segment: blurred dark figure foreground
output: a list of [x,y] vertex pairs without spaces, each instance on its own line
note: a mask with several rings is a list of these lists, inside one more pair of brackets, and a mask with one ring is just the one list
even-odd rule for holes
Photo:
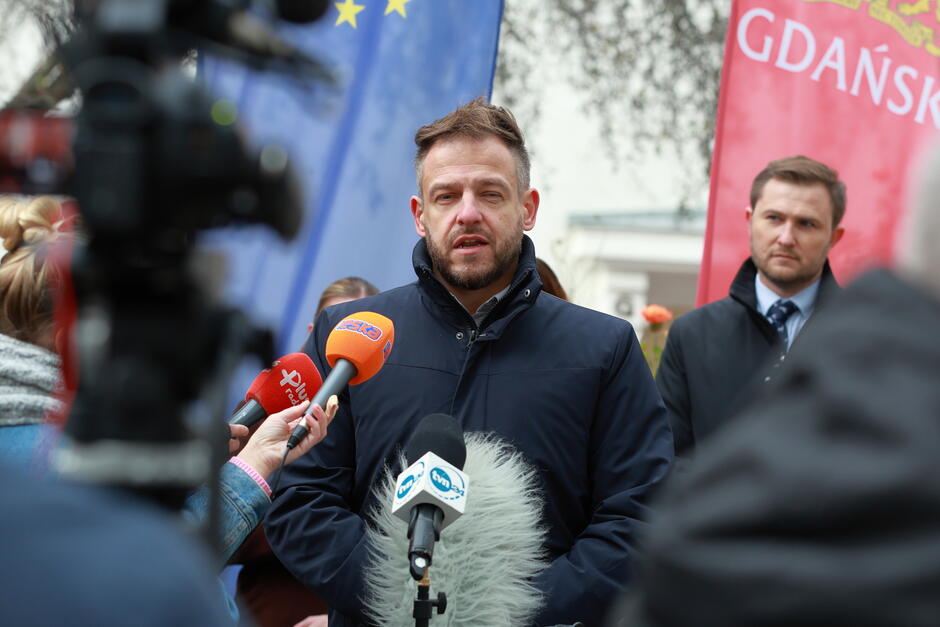
[[41,481],[19,469],[5,464],[0,467],[0,496],[6,504],[0,523],[0,536],[3,542],[0,575],[3,599],[0,603],[0,625],[74,625],[163,627],[167,626],[192,627],[231,626],[235,623],[227,610],[207,551],[181,532],[178,520],[146,503],[131,500],[126,494],[63,482]]
[[650,529],[640,592],[619,607],[610,625],[718,627],[816,625],[926,627],[940,624],[940,434],[940,248],[940,212],[936,211],[940,190],[940,151],[935,151],[900,243],[898,273],[878,269],[854,282],[808,329],[760,408],[747,411],[698,451],[686,473],[665,488]]

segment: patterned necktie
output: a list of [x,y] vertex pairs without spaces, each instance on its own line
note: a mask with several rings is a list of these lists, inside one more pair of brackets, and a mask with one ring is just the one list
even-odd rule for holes
[[788,300],[778,300],[771,305],[766,316],[776,330],[782,340],[785,347],[788,345],[788,334],[786,324],[789,317],[798,310],[797,305]]

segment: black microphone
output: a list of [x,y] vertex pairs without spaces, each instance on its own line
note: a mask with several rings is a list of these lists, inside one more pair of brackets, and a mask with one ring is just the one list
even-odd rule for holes
[[[457,463],[464,459],[458,427],[450,417],[435,416],[426,420],[444,423],[419,427],[409,441],[406,436],[408,459],[400,463],[407,468],[396,477],[387,467],[375,491],[380,506],[374,509],[367,526],[367,542],[372,549],[364,567],[363,611],[375,624],[392,625],[416,624],[412,606],[401,602],[407,596],[415,594],[415,577],[427,574],[438,590],[446,590],[447,611],[457,620],[482,625],[530,625],[543,599],[533,587],[534,578],[551,563],[545,547],[542,493],[538,471],[513,445],[491,433],[465,433],[466,460],[459,471],[434,453],[421,453],[435,450]],[[430,523],[432,533],[416,530],[407,538],[412,509],[424,503],[439,504],[444,513],[439,540],[434,547],[434,565],[424,573],[416,573],[402,563],[406,552],[428,542],[416,536],[433,536],[434,517]],[[450,480],[436,472],[435,468],[446,472]],[[472,503],[469,493],[472,482]]]
[[[466,459],[466,449],[462,428],[456,419],[449,415],[439,413],[429,415],[421,420],[405,449],[406,462],[410,465],[402,474],[411,473],[412,477],[426,472],[429,479],[428,483],[419,483],[417,498],[410,496],[419,502],[410,508],[408,534],[409,543],[408,554],[411,575],[416,580],[422,579],[426,568],[432,564],[434,544],[439,538],[446,514],[440,505],[450,505],[450,501],[463,501],[458,512],[449,507],[448,525],[461,514],[466,498],[466,481],[437,467],[415,469],[416,463],[428,453],[433,453],[458,470],[462,470]],[[403,485],[398,492],[399,499],[403,496],[402,491],[407,492],[412,485]],[[453,496],[446,496],[446,501],[441,499],[442,488],[445,495],[453,492]],[[457,485],[458,480],[463,488]],[[426,484],[429,489],[423,489]]]
[[462,469],[466,460],[466,449],[462,428],[457,420],[452,416],[441,413],[435,413],[424,417],[419,423],[404,449],[406,460],[409,465],[428,452],[432,452],[456,467]]

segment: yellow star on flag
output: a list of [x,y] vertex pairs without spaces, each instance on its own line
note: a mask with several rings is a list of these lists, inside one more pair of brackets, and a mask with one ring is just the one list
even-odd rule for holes
[[389,15],[393,11],[398,12],[403,18],[407,17],[406,13],[405,6],[410,0],[388,0],[384,15]]
[[350,24],[353,28],[357,28],[356,15],[365,9],[365,5],[359,5],[355,4],[354,0],[346,0],[342,3],[338,2],[333,3],[339,12],[339,15],[334,26],[338,26],[345,22]]

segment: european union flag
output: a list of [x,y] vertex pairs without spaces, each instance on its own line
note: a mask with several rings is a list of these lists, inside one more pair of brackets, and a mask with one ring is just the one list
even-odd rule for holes
[[345,0],[334,3],[324,18],[312,25],[283,27],[279,34],[332,70],[339,79],[339,88],[323,86],[306,89],[282,76],[254,73],[234,64],[205,60],[200,70],[214,95],[231,100],[251,141],[276,141],[287,147],[305,189],[306,221],[299,239],[286,245],[261,228],[230,229],[210,236],[210,246],[222,248],[230,257],[226,299],[277,331],[279,354],[296,351],[303,343],[321,291],[335,279],[358,274],[383,290],[415,280],[410,253],[417,239],[407,202],[416,189],[413,163],[415,130],[476,97],[490,95],[494,70],[503,0]]

